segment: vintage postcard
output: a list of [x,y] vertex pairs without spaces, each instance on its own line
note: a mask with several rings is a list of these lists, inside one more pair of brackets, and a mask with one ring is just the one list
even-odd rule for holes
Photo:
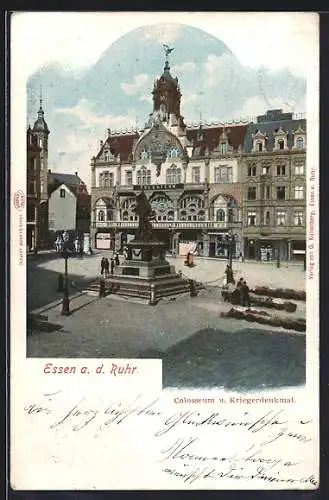
[[14,12],[11,17],[11,188],[11,487],[20,490],[243,490],[316,490],[319,486],[319,319],[318,312],[319,290],[319,68],[318,15],[314,13],[90,12]]

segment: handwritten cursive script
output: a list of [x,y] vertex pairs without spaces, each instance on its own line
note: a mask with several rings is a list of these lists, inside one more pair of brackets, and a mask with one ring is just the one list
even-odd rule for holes
[[[83,431],[95,436],[119,425],[125,425],[128,421],[133,422],[137,432],[141,429],[154,439],[159,451],[156,465],[166,477],[189,484],[201,481],[255,481],[272,484],[289,485],[298,488],[313,488],[318,484],[314,471],[305,474],[305,463],[302,457],[307,455],[308,446],[312,443],[312,420],[306,415],[299,416],[284,408],[262,412],[258,407],[249,411],[235,411],[234,418],[224,409],[220,412],[196,410],[177,412],[171,412],[169,408],[163,408],[160,398],[147,399],[140,394],[125,401],[104,398],[96,402],[86,396],[81,396],[69,404],[62,391],[43,394],[38,400],[26,402],[23,413],[32,421],[42,419],[51,432],[62,428],[75,433]],[[231,442],[232,433],[240,437]],[[288,452],[292,447],[294,451],[292,455]],[[148,419],[146,425],[141,419]]]

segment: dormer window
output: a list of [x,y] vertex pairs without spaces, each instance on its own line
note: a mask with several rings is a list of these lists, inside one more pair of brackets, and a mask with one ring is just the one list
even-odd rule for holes
[[287,147],[287,134],[281,127],[273,133],[274,139],[274,150],[285,150]]
[[306,146],[306,133],[300,125],[296,131],[294,131],[294,148],[297,149],[304,149]]
[[222,142],[220,145],[220,152],[223,156],[224,155],[228,152],[228,143],[226,142]]
[[302,137],[298,137],[296,140],[296,147],[299,149],[303,149],[304,147],[304,139]]
[[253,135],[252,133],[253,143],[253,152],[265,152],[266,150],[266,135],[261,132],[258,129]]

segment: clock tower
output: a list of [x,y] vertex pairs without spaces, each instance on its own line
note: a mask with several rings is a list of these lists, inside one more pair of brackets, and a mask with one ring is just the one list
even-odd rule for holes
[[158,112],[162,121],[168,121],[171,114],[175,115],[178,120],[181,117],[180,112],[180,106],[181,94],[177,77],[173,78],[170,72],[170,68],[168,58],[165,62],[164,71],[160,78],[155,81],[154,87],[152,92],[153,96],[153,112]]

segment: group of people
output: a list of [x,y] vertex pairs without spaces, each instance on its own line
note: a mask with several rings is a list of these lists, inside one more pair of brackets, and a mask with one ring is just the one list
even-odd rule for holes
[[113,275],[115,267],[119,265],[120,263],[119,257],[116,253],[110,260],[110,261],[105,257],[103,255],[101,262],[101,275],[107,277],[111,272],[111,275]]
[[231,296],[231,300],[232,304],[235,304],[250,307],[250,303],[249,288],[246,281],[242,276],[237,283],[236,287],[232,293]]

